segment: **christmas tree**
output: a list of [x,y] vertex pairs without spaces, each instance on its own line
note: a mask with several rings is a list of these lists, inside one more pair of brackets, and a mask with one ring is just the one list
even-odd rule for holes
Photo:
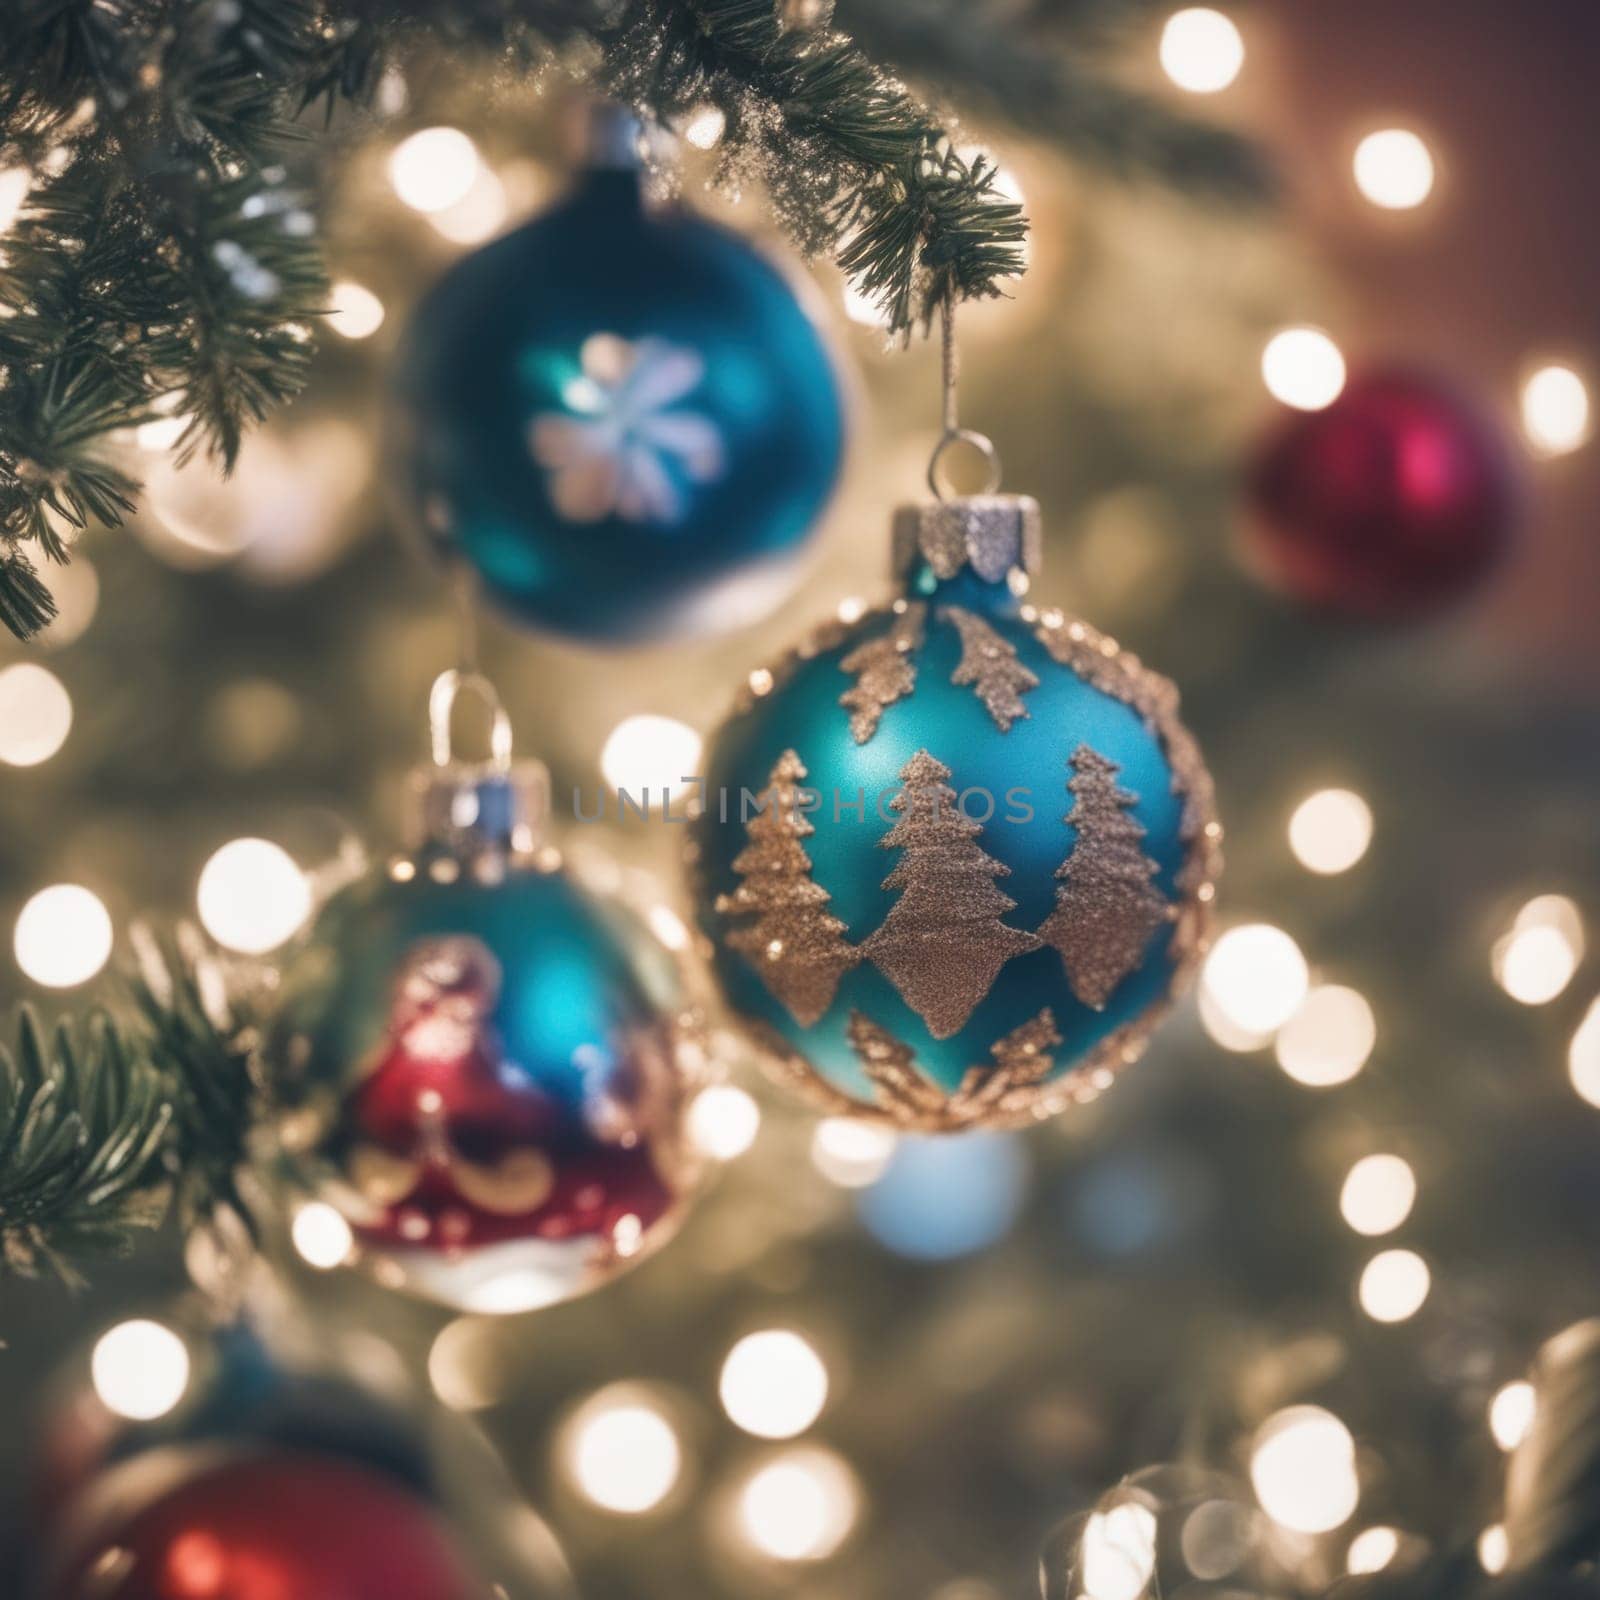
[[1010,871],[976,844],[983,827],[960,812],[949,769],[923,749],[907,762],[900,775],[903,787],[890,805],[901,817],[879,843],[904,851],[901,861],[885,879],[882,887],[903,891],[881,926],[860,946],[862,954],[877,964],[938,1039],[955,1034],[989,990],[1005,961],[1039,947],[1038,937],[1007,926],[999,919],[1016,906],[994,883]]
[[841,975],[861,958],[845,939],[845,924],[824,909],[832,897],[812,877],[813,865],[801,842],[816,831],[802,809],[805,768],[795,751],[786,749],[772,770],[770,783],[747,827],[749,843],[733,863],[742,880],[733,893],[719,897],[718,910],[752,919],[728,934],[729,945],[747,955],[763,981],[803,1024],[814,1023],[830,1006]]
[[961,607],[942,607],[939,617],[958,628],[963,652],[951,680],[955,685],[974,685],[977,694],[999,727],[1007,731],[1015,720],[1028,714],[1021,696],[1038,685],[1038,677],[1017,659],[1015,648],[996,633],[980,616]]
[[1039,929],[1039,937],[1059,951],[1075,997],[1095,1009],[1102,1009],[1121,980],[1138,965],[1153,933],[1170,916],[1168,903],[1151,883],[1158,867],[1139,848],[1145,830],[1128,811],[1137,798],[1115,784],[1119,766],[1081,743],[1070,760],[1073,776],[1066,785],[1077,801],[1065,820],[1077,830],[1074,847],[1055,875],[1062,880],[1052,914]]
[[916,681],[916,664],[912,654],[922,643],[926,606],[912,601],[896,616],[886,632],[863,642],[840,659],[840,669],[855,674],[857,682],[840,696],[839,703],[851,712],[851,732],[857,743],[864,743],[872,737],[887,706],[911,693]]

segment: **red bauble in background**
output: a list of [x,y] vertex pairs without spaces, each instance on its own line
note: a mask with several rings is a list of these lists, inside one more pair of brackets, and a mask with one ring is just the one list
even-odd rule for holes
[[306,1600],[487,1600],[489,1590],[471,1571],[435,1512],[397,1482],[350,1463],[286,1452],[258,1454],[169,1452],[140,1458],[103,1480],[67,1562],[48,1590],[52,1600]]
[[1254,467],[1250,487],[1250,554],[1274,586],[1315,608],[1373,618],[1404,618],[1423,614],[1465,594],[1499,562],[1509,543],[1519,497],[1510,453],[1494,426],[1448,386],[1431,377],[1386,370],[1357,378],[1324,410],[1291,416],[1269,438]]

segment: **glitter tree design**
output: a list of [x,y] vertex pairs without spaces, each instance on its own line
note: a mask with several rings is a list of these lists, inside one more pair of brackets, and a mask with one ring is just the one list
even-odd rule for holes
[[1010,869],[984,852],[976,841],[982,826],[960,813],[948,769],[924,750],[918,751],[901,771],[902,790],[891,803],[901,818],[879,843],[905,852],[882,886],[903,891],[886,919],[861,948],[923,1020],[936,1039],[957,1033],[990,989],[1005,961],[1041,946],[1036,935],[1009,927],[999,919],[1016,906],[994,883]]
[[958,686],[972,686],[998,727],[1005,733],[1017,719],[1029,716],[1021,696],[1038,685],[1040,679],[1018,659],[1016,649],[980,616],[961,607],[942,607],[938,616],[956,626],[963,652],[950,682]]
[[829,1009],[841,976],[862,958],[844,938],[846,924],[824,909],[832,897],[812,878],[813,864],[801,841],[816,831],[801,807],[801,785],[808,772],[793,749],[785,750],[773,767],[760,807],[747,824],[747,846],[734,860],[733,869],[743,879],[735,890],[718,898],[717,911],[753,919],[727,933],[727,944],[747,956],[765,985],[802,1025],[811,1025]]
[[1119,983],[1141,963],[1153,932],[1171,916],[1171,907],[1152,882],[1158,868],[1140,847],[1146,831],[1128,811],[1138,797],[1116,786],[1119,765],[1081,743],[1070,759],[1073,776],[1066,785],[1076,802],[1065,820],[1076,830],[1076,845],[1055,874],[1061,881],[1054,910],[1038,931],[1042,939],[1059,951],[1073,994],[1085,1005],[1102,1010]]

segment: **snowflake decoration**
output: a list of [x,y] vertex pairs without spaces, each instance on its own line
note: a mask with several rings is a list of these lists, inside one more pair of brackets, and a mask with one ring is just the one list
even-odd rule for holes
[[709,417],[679,405],[701,382],[706,368],[702,357],[691,349],[649,336],[634,343],[612,334],[596,334],[585,340],[580,355],[582,372],[566,385],[562,396],[570,410],[535,414],[529,429],[530,450],[548,474],[551,501],[564,516],[576,522],[597,522],[613,514],[629,522],[680,523],[687,511],[685,485],[715,482],[726,470],[722,433]]

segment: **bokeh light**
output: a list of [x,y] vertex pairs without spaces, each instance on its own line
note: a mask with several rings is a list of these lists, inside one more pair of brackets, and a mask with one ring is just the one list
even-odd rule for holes
[[709,104],[696,109],[683,124],[682,135],[686,142],[699,150],[710,150],[720,142],[725,131],[725,115],[717,106]]
[[1503,1572],[1509,1559],[1509,1539],[1505,1527],[1501,1524],[1495,1524],[1483,1530],[1477,1544],[1478,1561],[1486,1573],[1493,1575]]
[[1308,1088],[1328,1088],[1347,1082],[1361,1071],[1376,1044],[1376,1022],[1369,1003],[1357,990],[1341,985],[1321,985],[1311,991],[1277,1035],[1276,1054],[1280,1066],[1290,1078]]
[[104,1406],[116,1415],[133,1421],[152,1421],[170,1413],[181,1401],[188,1389],[191,1363],[186,1345],[170,1328],[144,1318],[121,1323],[105,1333],[95,1345],[91,1359],[91,1376],[95,1392]]
[[56,605],[56,615],[38,636],[39,643],[48,649],[61,649],[75,642],[87,632],[98,610],[100,591],[98,576],[94,567],[81,552],[74,551],[72,559],[65,564],[47,563],[40,575],[44,580]]
[[48,760],[62,748],[72,727],[73,711],[70,696],[58,677],[43,667],[25,661],[0,670],[0,762],[19,767],[31,767]]
[[385,308],[378,296],[363,285],[349,280],[342,280],[331,286],[327,324],[343,338],[354,341],[363,340],[377,332],[385,319]]
[[732,1161],[751,1147],[759,1131],[762,1117],[757,1102],[743,1089],[733,1085],[710,1085],[695,1096],[688,1110],[688,1133],[694,1145],[704,1154],[720,1161]]
[[1188,7],[1173,14],[1167,21],[1160,37],[1159,56],[1163,70],[1175,85],[1191,93],[1206,94],[1222,91],[1234,82],[1241,71],[1245,57],[1244,41],[1236,25],[1225,14],[1208,7]]
[[348,1260],[354,1244],[354,1237],[349,1223],[339,1211],[325,1202],[310,1202],[297,1207],[291,1225],[291,1240],[298,1255],[313,1268],[323,1271],[332,1270]]
[[1409,129],[1391,128],[1370,133],[1359,142],[1354,155],[1353,168],[1356,185],[1367,200],[1382,209],[1403,210],[1419,207],[1433,191],[1436,168],[1429,148],[1419,135]]
[[1352,1539],[1347,1551],[1346,1562],[1347,1572],[1353,1576],[1376,1573],[1388,1567],[1398,1553],[1400,1542],[1399,1530],[1386,1526],[1375,1526],[1363,1530]]
[[882,1177],[858,1195],[857,1206],[864,1225],[881,1243],[899,1255],[922,1260],[948,1260],[983,1249],[998,1241],[1012,1226],[1021,1208],[1026,1186],[1026,1158],[1016,1135],[983,1130],[956,1137],[910,1136],[899,1139]]
[[1600,1108],[1600,999],[1593,1000],[1569,1043],[1568,1066],[1570,1080],[1578,1095],[1591,1105]]
[[676,1487],[683,1467],[682,1449],[676,1430],[664,1411],[645,1394],[631,1385],[617,1385],[597,1393],[570,1419],[562,1433],[560,1449],[564,1466],[575,1487],[595,1506],[618,1515],[642,1515],[658,1508]]
[[896,1133],[886,1126],[856,1118],[835,1116],[821,1119],[814,1128],[811,1144],[811,1157],[814,1167],[827,1179],[843,1188],[861,1188],[876,1182],[886,1169],[897,1142]]
[[1331,788],[1315,792],[1300,803],[1292,813],[1287,831],[1293,854],[1306,869],[1322,875],[1341,874],[1356,865],[1367,852],[1373,832],[1373,815],[1363,796],[1346,789]]
[[1524,1379],[1505,1384],[1491,1400],[1488,1417],[1491,1434],[1500,1449],[1508,1452],[1517,1448],[1527,1437],[1534,1423],[1537,1404],[1536,1392],[1532,1384]]
[[1323,1408],[1307,1405],[1291,1407],[1274,1415],[1259,1428],[1252,1443],[1251,1480],[1261,1507],[1281,1526],[1298,1533],[1323,1535],[1343,1525],[1356,1510],[1360,1494],[1353,1438],[1341,1420]]
[[1495,943],[1490,957],[1494,976],[1506,993],[1522,1004],[1544,1005],[1563,993],[1583,957],[1586,942],[1580,913],[1570,897],[1548,893],[1531,899],[1518,912],[1509,931]]
[[197,893],[197,908],[202,925],[219,945],[241,953],[259,955],[277,948],[295,934],[309,917],[313,903],[310,882],[287,852],[272,842],[257,837],[233,840],[214,853],[201,872]]
[[471,190],[481,164],[475,144],[463,131],[452,127],[431,127],[412,134],[398,144],[389,158],[389,177],[396,194],[404,204],[421,213],[441,212],[463,200]]
[[114,945],[113,923],[104,904],[91,890],[76,884],[58,884],[37,892],[23,907],[14,930],[14,953],[19,967],[32,981],[49,988],[70,988],[89,981],[105,966]]
[[768,1329],[745,1336],[730,1351],[721,1370],[719,1394],[728,1416],[741,1430],[766,1439],[789,1439],[801,1434],[815,1422],[826,1402],[829,1390],[828,1371],[814,1347],[801,1335],[789,1329]]
[[673,717],[646,713],[627,716],[608,735],[599,758],[602,772],[611,789],[626,791],[633,802],[641,802],[647,789],[658,805],[663,790],[675,796],[688,786],[684,781],[697,775],[703,743],[699,732]]
[[430,1347],[427,1364],[429,1379],[434,1392],[448,1408],[461,1412],[484,1410],[498,1404],[505,1396],[505,1366],[498,1354],[497,1331],[501,1325],[494,1319],[466,1316],[451,1321],[441,1329]]
[[1523,427],[1530,444],[1543,456],[1557,456],[1575,451],[1588,441],[1591,431],[1591,407],[1587,387],[1582,377],[1571,367],[1552,363],[1529,375],[1522,389],[1521,404]]
[[1154,1511],[1138,1501],[1126,1500],[1090,1515],[1084,1528],[1080,1549],[1081,1578],[1085,1600],[1140,1600],[1155,1572],[1158,1525]]
[[1426,1300],[1431,1286],[1431,1276],[1428,1266],[1421,1256],[1410,1250],[1396,1249],[1379,1253],[1368,1262],[1360,1277],[1358,1297],[1361,1307],[1373,1320],[1384,1323],[1395,1323],[1407,1320],[1418,1312]]
[[1309,978],[1306,962],[1296,942],[1282,930],[1266,924],[1251,924],[1230,928],[1218,939],[1206,959],[1201,980],[1203,990],[1226,1020],[1249,1035],[1270,1034],[1284,1024],[1299,1008],[1306,995]]
[[451,205],[428,213],[428,222],[443,237],[460,245],[476,245],[488,239],[500,229],[508,213],[508,202],[503,184],[492,170],[480,164],[466,193]]
[[1345,385],[1346,367],[1343,355],[1331,337],[1320,329],[1302,326],[1281,330],[1268,341],[1261,356],[1261,375],[1270,394],[1281,403],[1300,410],[1312,411],[1324,409],[1338,398]]
[[0,167],[0,235],[9,229],[19,214],[28,194],[32,181],[32,174],[28,168],[21,166]]
[[859,1515],[860,1495],[855,1476],[847,1464],[833,1452],[815,1447],[788,1451],[756,1469],[746,1481],[738,1497],[738,1525],[751,1547],[760,1554],[782,1563],[820,1561],[834,1553],[848,1537]]
[[1391,1154],[1373,1154],[1356,1161],[1347,1175],[1341,1190],[1340,1209],[1345,1221],[1357,1234],[1376,1236],[1391,1232],[1402,1225],[1411,1212],[1416,1199],[1417,1185],[1412,1166],[1400,1156]]

